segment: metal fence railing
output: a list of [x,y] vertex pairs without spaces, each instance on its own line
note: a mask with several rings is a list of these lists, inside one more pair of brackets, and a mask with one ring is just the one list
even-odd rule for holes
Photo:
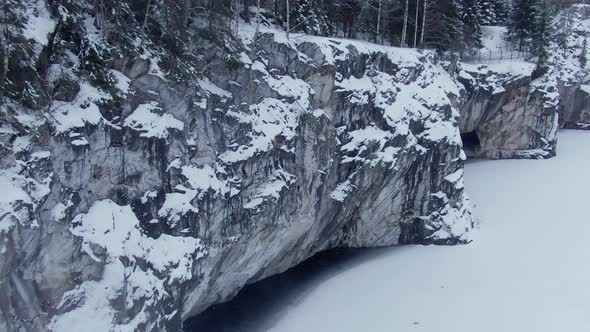
[[499,48],[492,50],[487,49],[471,52],[468,54],[464,54],[461,61],[468,62],[486,62],[506,60],[525,59],[530,58],[532,55],[531,51],[527,49],[522,49],[516,48],[509,47],[505,48]]

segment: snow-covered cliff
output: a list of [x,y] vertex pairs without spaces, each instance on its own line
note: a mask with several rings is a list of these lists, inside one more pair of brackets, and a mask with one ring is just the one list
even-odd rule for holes
[[555,78],[560,97],[559,109],[560,117],[560,125],[565,128],[578,129],[590,129],[590,80],[588,63],[590,57],[584,45],[589,42],[588,38],[590,33],[590,5],[579,4],[566,9],[559,14],[555,21],[554,26],[555,39],[551,46],[550,59],[550,70],[547,75]]
[[[118,21],[108,22],[86,1],[58,5],[51,1],[27,0],[14,8],[17,18],[11,31],[13,42],[21,46],[12,50],[0,108],[0,185],[4,193],[0,198],[0,294],[11,294],[0,299],[0,330],[104,331],[179,331],[183,320],[235,295],[245,285],[288,269],[320,251],[335,247],[365,247],[410,244],[456,244],[469,241],[473,221],[463,182],[463,153],[460,131],[478,131],[481,144],[479,157],[550,157],[554,150],[557,118],[551,92],[532,82],[529,75],[497,68],[486,69],[444,60],[434,52],[385,47],[359,41],[295,35],[288,40],[283,32],[262,26],[257,36],[253,25],[242,24],[238,37],[225,30],[212,29],[219,16],[184,21],[182,8],[154,17],[160,40],[145,39],[141,22],[133,21],[134,6],[122,0]],[[170,31],[184,32],[170,38]]]
[[[2,198],[0,291],[12,295],[1,302],[3,329],[68,331],[78,329],[177,331],[184,319],[234,295],[243,285],[286,270],[319,251],[338,246],[360,247],[420,243],[454,244],[468,241],[473,222],[463,184],[463,161],[457,111],[452,102],[462,91],[432,52],[381,47],[361,42],[310,37],[287,40],[281,32],[265,30],[254,40],[252,27],[242,26],[243,47],[238,40],[231,41],[232,52],[218,49],[212,44],[200,49],[201,55],[182,64],[196,72],[164,69],[166,50],[135,45],[138,53],[124,52],[97,28],[99,23],[82,8],[59,8],[55,17],[50,7],[41,1],[28,3],[34,14],[26,23],[21,42],[29,47],[29,54],[16,55],[46,67],[22,82],[33,90],[27,104],[8,97],[2,107],[3,187],[12,194]],[[63,35],[62,22],[71,22],[79,33],[80,45],[91,45],[90,51],[81,51]],[[36,31],[40,19],[52,22],[53,31]],[[97,66],[88,76],[82,66]],[[37,38],[48,33],[51,39]],[[179,81],[173,75],[185,74]]]
[[476,146],[469,147],[469,142],[465,141],[465,149],[469,156],[495,159],[512,158],[546,158],[554,156],[557,141],[558,119],[557,109],[558,95],[548,82],[545,77],[534,79],[533,74],[536,65],[521,60],[517,61],[508,60],[489,64],[471,64],[463,63],[457,79],[465,86],[467,92],[465,101],[460,108],[460,129],[462,133],[470,134],[477,138]]

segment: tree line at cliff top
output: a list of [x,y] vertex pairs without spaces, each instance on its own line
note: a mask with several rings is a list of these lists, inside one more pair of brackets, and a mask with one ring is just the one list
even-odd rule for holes
[[[509,40],[517,47],[535,55],[541,68],[548,59],[547,49],[550,35],[567,37],[564,31],[551,31],[552,20],[559,11],[575,3],[590,3],[590,0],[348,0],[71,0],[46,1],[49,12],[57,23],[55,33],[49,36],[49,50],[58,51],[59,47],[70,47],[80,58],[81,70],[100,84],[107,85],[108,63],[118,54],[138,54],[146,47],[159,54],[161,67],[180,81],[184,81],[194,73],[193,64],[199,61],[201,55],[193,49],[195,44],[211,42],[230,53],[235,51],[227,41],[229,31],[239,32],[241,21],[259,22],[266,21],[289,32],[301,32],[305,34],[366,40],[387,45],[436,49],[467,54],[482,48],[482,25],[507,26]],[[0,4],[0,92],[13,85],[16,92],[24,90],[13,83],[22,79],[23,68],[17,69],[20,64],[26,63],[32,74],[45,66],[34,64],[34,52],[24,50],[22,37],[29,20],[28,3],[18,0],[3,0]],[[94,18],[94,26],[102,31],[106,43],[87,42],[82,32],[88,14]]]
[[547,44],[552,20],[558,11],[575,3],[583,3],[589,1],[555,0],[357,0],[225,0],[231,3],[229,8],[238,8],[244,18],[253,13],[251,9],[261,7],[261,16],[272,14],[274,18],[278,18],[283,26],[291,31],[324,36],[335,36],[354,39],[361,39],[389,45],[430,48],[462,52],[482,48],[482,26],[487,25],[507,26],[509,39],[520,49],[526,49],[538,57],[540,62],[545,61]]

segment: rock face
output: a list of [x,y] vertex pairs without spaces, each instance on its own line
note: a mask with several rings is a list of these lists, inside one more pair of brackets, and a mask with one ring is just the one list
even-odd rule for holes
[[257,36],[251,25],[240,26],[238,37],[218,26],[229,26],[220,15],[189,17],[184,8],[171,6],[152,16],[146,28],[140,23],[146,9],[135,2],[122,1],[109,19],[93,9],[94,1],[63,2],[27,0],[10,7],[15,18],[11,40],[21,46],[9,54],[9,69],[3,76],[0,131],[0,233],[0,294],[10,294],[0,297],[0,330],[17,331],[110,331],[180,331],[183,320],[235,295],[245,285],[288,269],[320,251],[336,247],[363,247],[408,244],[456,244],[468,241],[473,222],[463,183],[463,153],[460,132],[475,133],[478,143],[473,155],[491,158],[548,157],[554,154],[557,96],[547,85],[548,79],[531,81],[530,73],[516,74],[495,68],[455,67],[432,52],[384,47],[361,42],[308,36],[287,40],[283,33],[262,26]]
[[589,56],[584,47],[590,33],[590,5],[579,4],[566,9],[559,14],[554,23],[555,39],[551,46],[552,50],[549,62],[551,66],[547,76],[554,77],[559,93],[559,122],[561,127],[573,129],[590,129],[590,104],[588,103],[590,95],[590,82],[588,62]]
[[562,86],[560,96],[561,96],[560,111],[560,126],[564,128],[575,129],[590,129],[590,85],[584,84],[568,87]]
[[[98,331],[179,331],[184,319],[235,295],[244,285],[284,271],[320,251],[335,247],[361,247],[406,244],[455,244],[468,241],[473,222],[463,184],[463,154],[458,126],[459,115],[453,103],[463,91],[433,53],[321,38],[288,41],[281,33],[263,30],[254,40],[251,26],[241,28],[244,47],[235,39],[229,49],[221,49],[214,40],[198,39],[199,57],[178,57],[171,65],[170,51],[147,41],[124,44],[134,51],[127,51],[109,38],[112,33],[85,5],[55,8],[51,2],[28,1],[23,4],[23,30],[15,36],[23,46],[23,53],[14,53],[8,76],[15,78],[5,91],[1,112],[2,189],[7,192],[0,200],[0,293],[10,295],[0,298],[0,331],[75,331],[92,329]],[[21,99],[19,84],[30,89]],[[29,71],[33,74],[20,79],[16,73]],[[193,22],[195,31],[205,22]]]
[[546,72],[540,77],[535,77],[535,66],[527,62],[498,63],[482,65],[462,64],[459,69],[458,79],[465,87],[466,92],[462,104],[458,107],[461,114],[460,123],[461,132],[473,142],[464,149],[470,157],[478,157],[499,159],[504,158],[547,158],[555,155],[558,127],[574,129],[590,129],[590,89],[588,73],[588,52],[584,52],[584,41],[590,33],[590,6],[579,4],[565,10],[555,19],[553,41],[550,46],[548,65]]
[[462,64],[462,68],[458,76],[467,91],[465,101],[460,108],[460,128],[462,133],[470,133],[476,140],[471,147],[466,139],[466,153],[471,157],[479,157],[496,159],[509,158],[546,158],[554,156],[557,140],[558,119],[557,108],[557,89],[542,78],[533,81],[532,76],[535,66],[525,61],[483,65]]

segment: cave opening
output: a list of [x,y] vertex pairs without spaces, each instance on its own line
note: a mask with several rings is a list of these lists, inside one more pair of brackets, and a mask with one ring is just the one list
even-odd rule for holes
[[480,139],[477,133],[475,130],[470,132],[465,133],[461,133],[461,137],[463,144],[463,148],[467,156],[470,157],[476,156],[480,149],[481,143]]
[[376,258],[387,249],[334,249],[319,253],[285,272],[245,286],[234,298],[224,303],[216,304],[199,314],[186,320],[183,325],[184,332],[257,332],[269,330],[287,311],[292,306],[302,301],[307,294],[321,283],[338,273],[354,267],[372,258]]

